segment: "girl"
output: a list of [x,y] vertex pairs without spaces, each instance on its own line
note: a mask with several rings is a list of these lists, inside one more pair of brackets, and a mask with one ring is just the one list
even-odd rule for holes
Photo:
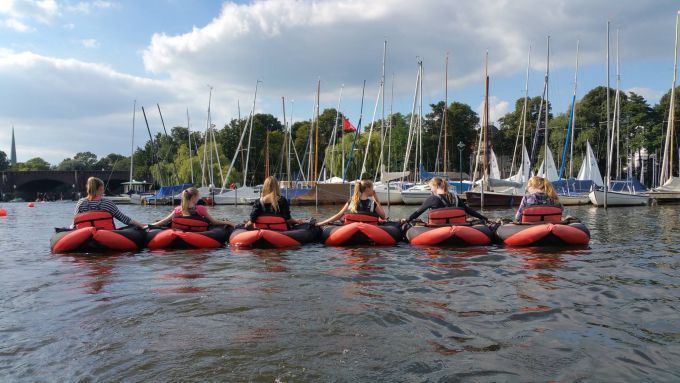
[[340,211],[333,216],[316,224],[320,225],[324,225],[335,221],[341,218],[346,212],[355,213],[366,213],[377,214],[381,219],[385,219],[385,213],[374,190],[372,181],[368,180],[359,180],[361,181],[356,181],[353,194],[350,200],[343,207]]
[[74,215],[92,211],[106,211],[119,221],[126,225],[133,225],[142,228],[146,228],[146,226],[134,220],[122,213],[114,203],[110,200],[102,199],[104,192],[104,183],[101,179],[94,177],[89,177],[86,184],[87,197],[81,199],[77,202]]
[[197,205],[199,198],[199,191],[193,186],[182,191],[181,196],[181,205],[177,207],[167,216],[163,219],[152,224],[154,226],[164,226],[171,222],[174,217],[187,217],[193,215],[197,215],[207,220],[211,225],[226,225],[234,227],[236,223],[226,220],[217,220],[210,215],[206,206],[201,205]]
[[302,224],[304,221],[300,219],[293,219],[291,216],[289,201],[285,197],[281,196],[281,193],[278,181],[274,176],[270,176],[265,179],[261,193],[261,197],[253,204],[253,208],[250,214],[249,220],[246,224],[246,228],[252,228],[254,223],[258,217],[265,214],[281,216],[287,221],[288,225]]
[[528,194],[525,194],[515,215],[515,221],[520,221],[523,208],[531,206],[542,205],[554,205],[561,206],[559,199],[551,183],[545,178],[537,176],[532,176],[527,183],[527,190]]
[[462,207],[468,215],[478,218],[484,221],[488,220],[485,216],[470,208],[463,202],[458,199],[454,194],[449,191],[448,187],[448,183],[439,177],[435,177],[430,180],[429,185],[430,186],[432,195],[427,198],[415,212],[410,215],[408,219],[401,221],[405,223],[405,222],[414,220],[427,210],[448,207]]

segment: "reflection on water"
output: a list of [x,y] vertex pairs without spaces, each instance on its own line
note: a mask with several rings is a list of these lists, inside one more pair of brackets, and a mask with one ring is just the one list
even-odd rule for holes
[[[680,337],[678,330],[680,247],[677,240],[678,210],[664,206],[624,209],[570,208],[570,214],[580,217],[590,227],[593,239],[588,249],[505,248],[498,246],[461,248],[411,247],[404,243],[392,248],[329,248],[316,244],[295,249],[273,250],[220,249],[204,251],[155,251],[109,256],[57,256],[49,254],[49,227],[62,226],[69,220],[73,205],[42,204],[31,212],[15,204],[0,226],[0,268],[3,276],[0,280],[0,368],[6,381],[518,381],[679,381]],[[122,209],[141,221],[151,221],[167,214],[167,209],[130,206]],[[248,208],[217,208],[215,215],[243,220]],[[298,216],[324,216],[336,211],[333,207],[318,212],[297,209]],[[390,216],[405,216],[413,209],[392,207]],[[510,216],[511,210],[485,211],[489,217]]]

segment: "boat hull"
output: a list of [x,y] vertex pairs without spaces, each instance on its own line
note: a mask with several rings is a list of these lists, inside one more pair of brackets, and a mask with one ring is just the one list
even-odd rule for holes
[[[519,206],[523,197],[522,195],[501,193],[497,192],[484,192],[484,206],[487,207],[491,206],[504,207],[512,207]],[[481,206],[481,192],[467,191],[469,192],[465,192],[466,201],[469,206]]]
[[[649,199],[646,195],[636,194],[632,194],[617,192],[613,192],[607,192],[607,206],[637,206],[646,205]],[[589,198],[592,204],[598,206],[604,206],[604,191],[596,190],[589,193]]]
[[562,205],[567,206],[587,205],[591,203],[589,195],[585,194],[583,195],[573,195],[567,196],[563,195],[559,195],[559,201]]

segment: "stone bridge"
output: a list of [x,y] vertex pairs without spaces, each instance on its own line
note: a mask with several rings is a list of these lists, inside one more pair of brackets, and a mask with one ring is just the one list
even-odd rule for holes
[[49,170],[45,171],[8,171],[0,172],[0,196],[3,201],[16,197],[21,197],[27,200],[35,200],[38,193],[47,193],[53,199],[75,199],[79,193],[84,194],[87,179],[92,176],[102,179],[107,185],[107,194],[118,194],[122,192],[121,183],[127,181],[130,173],[126,171],[56,171]]

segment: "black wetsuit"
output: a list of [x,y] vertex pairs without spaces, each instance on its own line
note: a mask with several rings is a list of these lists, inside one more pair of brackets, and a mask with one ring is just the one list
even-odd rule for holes
[[250,214],[250,221],[253,222],[261,215],[265,214],[272,215],[274,214],[282,217],[287,220],[290,220],[291,218],[290,206],[288,200],[284,197],[280,197],[278,201],[278,212],[274,211],[273,207],[271,203],[263,203],[259,198],[253,205],[252,210]]
[[453,200],[451,194],[447,195],[443,194],[429,196],[413,214],[408,219],[409,222],[417,218],[422,214],[429,209],[435,209],[449,207],[460,207],[464,209],[466,214],[486,221],[488,219],[478,212],[470,208],[463,202],[457,199]]

